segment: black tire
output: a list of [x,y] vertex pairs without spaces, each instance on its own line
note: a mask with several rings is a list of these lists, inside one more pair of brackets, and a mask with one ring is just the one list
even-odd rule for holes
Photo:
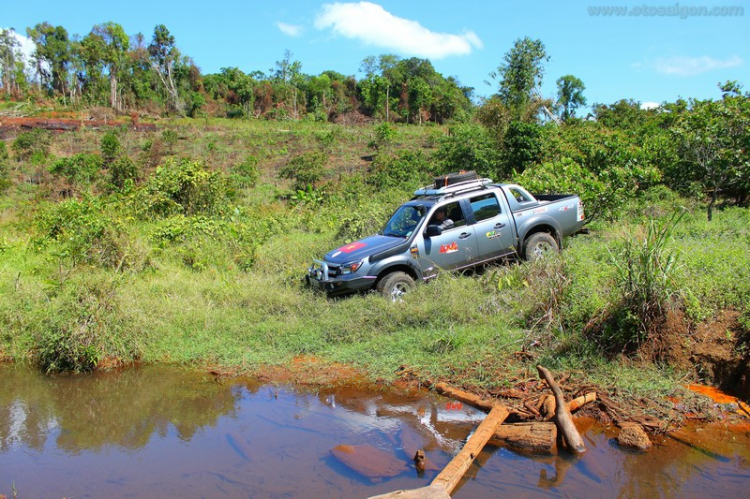
[[378,283],[376,288],[379,293],[389,298],[393,301],[400,301],[403,295],[413,290],[416,286],[414,279],[409,275],[401,271],[397,271],[389,274],[382,278]]
[[434,177],[434,184],[435,188],[440,188],[467,181],[474,180],[478,179],[478,174],[474,171],[461,171],[463,172],[454,173],[439,177]]
[[528,261],[535,261],[540,259],[547,258],[550,254],[559,252],[559,246],[556,239],[551,234],[544,232],[538,232],[528,238],[524,245],[523,254],[524,258]]

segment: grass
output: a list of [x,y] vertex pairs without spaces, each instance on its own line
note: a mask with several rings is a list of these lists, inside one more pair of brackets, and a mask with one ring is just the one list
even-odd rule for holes
[[[87,190],[102,198],[102,214],[122,224],[122,247],[128,252],[130,265],[119,268],[71,259],[64,239],[39,247],[39,218],[59,202],[52,177],[36,185],[23,180],[34,165],[13,162],[15,184],[0,200],[0,356],[40,363],[53,371],[61,366],[44,361],[46,353],[67,352],[72,359],[84,355],[83,369],[113,359],[198,366],[217,365],[251,371],[271,365],[289,365],[298,355],[354,366],[375,379],[394,381],[404,365],[422,379],[444,379],[481,388],[505,384],[510,373],[531,372],[539,361],[554,370],[570,370],[603,385],[615,384],[629,393],[664,393],[686,374],[655,366],[644,367],[609,357],[582,332],[587,323],[619,298],[612,255],[624,234],[636,234],[652,218],[667,220],[679,205],[688,205],[688,212],[665,245],[682,256],[673,274],[677,286],[689,292],[686,308],[691,318],[707,319],[727,308],[746,309],[750,296],[750,217],[746,209],[719,210],[712,223],[705,222],[701,206],[663,191],[651,192],[624,209],[621,221],[592,225],[592,234],[569,239],[559,260],[533,265],[496,266],[478,276],[444,275],[395,304],[373,294],[333,300],[304,288],[302,278],[311,259],[378,226],[393,209],[410,196],[411,184],[377,191],[363,183],[369,164],[361,158],[372,154],[373,127],[343,127],[325,124],[219,120],[178,121],[168,125],[178,136],[172,155],[204,160],[212,171],[223,172],[249,155],[257,156],[260,176],[255,186],[237,189],[213,211],[181,218],[135,214],[129,194],[104,196],[97,185],[76,186],[76,197]],[[316,205],[288,203],[289,183],[278,178],[278,170],[299,151],[325,147],[329,158],[324,200]],[[126,155],[142,160],[144,178],[152,177],[154,158],[160,165],[170,156],[159,132],[144,134],[126,131],[119,136]],[[101,132],[85,130],[53,137],[52,155],[99,151]],[[425,150],[442,131],[437,127],[397,127],[392,149]],[[191,228],[173,239],[156,236],[175,229]],[[514,354],[524,348],[533,358],[524,362]]]

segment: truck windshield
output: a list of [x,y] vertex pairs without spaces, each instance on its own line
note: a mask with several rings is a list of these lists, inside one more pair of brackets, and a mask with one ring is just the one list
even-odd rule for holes
[[385,226],[382,232],[384,236],[407,238],[416,230],[423,217],[425,211],[423,206],[414,206],[406,205],[400,207],[390,219]]

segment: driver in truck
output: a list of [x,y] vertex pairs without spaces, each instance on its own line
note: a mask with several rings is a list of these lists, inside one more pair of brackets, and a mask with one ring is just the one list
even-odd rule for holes
[[455,223],[451,219],[447,217],[445,207],[439,207],[436,211],[432,218],[431,225],[436,225],[443,231],[447,230],[453,227]]

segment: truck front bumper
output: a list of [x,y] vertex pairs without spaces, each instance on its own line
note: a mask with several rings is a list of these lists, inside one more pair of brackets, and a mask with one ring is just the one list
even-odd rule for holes
[[314,260],[312,265],[308,268],[308,272],[306,276],[306,281],[312,288],[325,292],[330,295],[336,295],[352,293],[364,291],[371,289],[375,282],[377,276],[363,276],[356,274],[357,273],[330,277],[330,269],[327,263],[319,260]]

